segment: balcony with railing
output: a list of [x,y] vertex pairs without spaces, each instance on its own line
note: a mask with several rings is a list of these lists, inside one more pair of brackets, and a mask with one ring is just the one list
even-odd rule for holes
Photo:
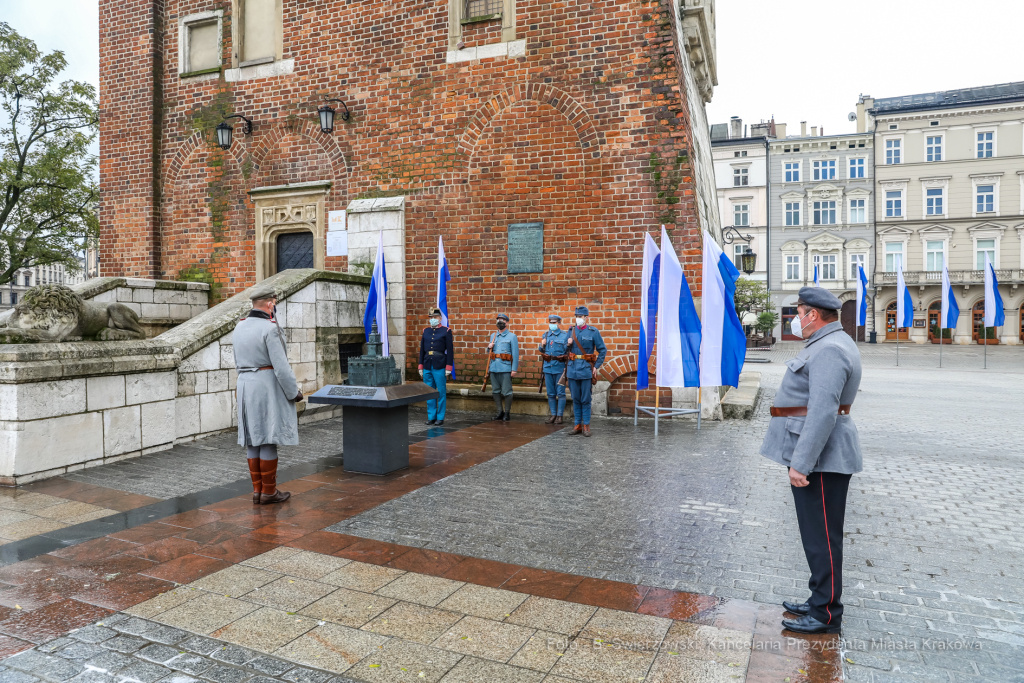
[[[942,271],[904,271],[903,276],[907,286],[917,285],[922,286],[942,284]],[[975,285],[984,283],[984,270],[949,270],[950,283],[956,285]],[[995,269],[996,278],[1000,284],[1019,284],[1024,283],[1024,269]],[[876,274],[876,284],[882,286],[895,286],[897,282],[897,272],[884,272]]]

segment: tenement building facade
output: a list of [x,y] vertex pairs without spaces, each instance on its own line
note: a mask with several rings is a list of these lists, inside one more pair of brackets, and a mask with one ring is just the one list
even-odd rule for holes
[[[942,267],[946,262],[961,315],[951,340],[959,344],[989,343],[1018,344],[1024,335],[1024,210],[1024,82],[880,99],[863,98],[858,107],[874,119],[878,186],[875,284],[878,289],[875,324],[886,340],[907,339],[921,343],[938,342]],[[995,268],[1005,312],[1005,326],[984,330],[984,270],[986,255]],[[901,262],[915,307],[913,328],[896,328],[896,267]]]
[[861,266],[870,279],[873,260],[873,142],[871,133],[862,133],[826,136],[814,125],[808,133],[805,123],[801,123],[800,135],[786,136],[786,124],[777,124],[779,135],[769,143],[771,262],[771,296],[781,319],[776,335],[784,340],[797,340],[789,326],[795,316],[799,288],[814,284],[816,270],[818,285],[832,291],[843,303],[841,321],[846,332],[859,341],[865,339],[865,326],[857,327],[855,314],[857,279]]
[[[207,281],[215,287],[215,299],[230,296],[283,268],[311,267],[369,273],[380,233],[384,236],[391,311],[407,318],[391,330],[393,348],[402,364],[435,296],[437,240],[443,236],[452,278],[447,290],[461,377],[471,377],[483,369],[483,350],[497,311],[511,316],[511,328],[527,341],[539,338],[550,311],[567,316],[577,304],[587,304],[610,349],[606,379],[626,381],[635,368],[635,326],[643,235],[665,225],[698,292],[701,229],[720,234],[705,106],[716,82],[714,0],[547,1],[535,0],[403,0],[342,3],[308,0],[101,0],[101,96],[102,274]],[[322,127],[317,111],[328,104],[335,112],[332,132]],[[534,354],[524,354],[523,378],[541,368]],[[226,150],[217,145],[217,128],[233,128]],[[347,231],[347,253],[338,237],[334,230]]]

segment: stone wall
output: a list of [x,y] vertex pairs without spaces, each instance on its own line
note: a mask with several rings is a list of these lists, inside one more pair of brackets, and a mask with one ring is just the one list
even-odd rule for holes
[[[231,335],[236,324],[252,306],[245,291],[151,339],[121,342],[77,342],[57,344],[0,345],[0,484],[12,485],[161,450],[236,426],[234,392],[236,379]],[[311,270],[289,270],[268,279],[282,293],[277,316],[285,334],[289,358],[304,395],[341,380],[338,344],[363,341],[362,314],[368,290],[368,277]],[[337,410],[329,405],[306,410],[304,403],[297,406],[303,421],[331,417]],[[116,286],[106,290],[116,295],[126,289],[134,294],[144,288]],[[153,299],[162,290],[152,286]]]

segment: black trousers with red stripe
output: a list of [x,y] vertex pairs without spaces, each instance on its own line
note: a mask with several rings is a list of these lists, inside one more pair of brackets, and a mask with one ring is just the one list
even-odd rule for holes
[[829,624],[840,624],[844,606],[841,601],[842,589],[843,533],[847,495],[852,474],[826,473],[815,472],[808,475],[809,486],[792,488],[801,538],[811,574],[809,585],[811,595],[809,599],[810,615],[821,622]]

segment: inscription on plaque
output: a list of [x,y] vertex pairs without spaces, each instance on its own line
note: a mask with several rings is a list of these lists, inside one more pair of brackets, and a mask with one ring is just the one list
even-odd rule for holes
[[508,228],[508,265],[507,270],[508,274],[527,273],[538,273],[543,272],[543,223],[539,222],[510,224]]
[[340,386],[334,386],[328,393],[328,395],[335,396],[355,397],[359,396],[364,397],[372,397],[376,395],[377,390],[373,388],[363,388]]

